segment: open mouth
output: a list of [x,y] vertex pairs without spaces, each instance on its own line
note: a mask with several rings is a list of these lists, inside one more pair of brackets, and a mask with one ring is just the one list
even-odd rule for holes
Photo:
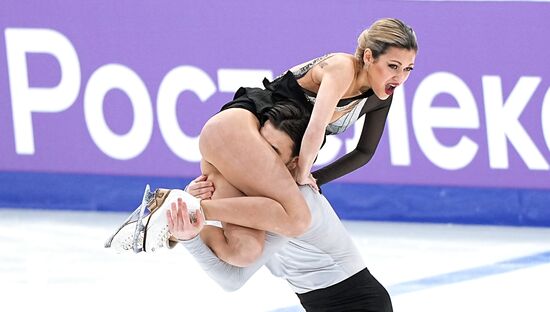
[[395,89],[398,85],[399,84],[386,84],[385,89],[385,93],[388,95],[392,95]]

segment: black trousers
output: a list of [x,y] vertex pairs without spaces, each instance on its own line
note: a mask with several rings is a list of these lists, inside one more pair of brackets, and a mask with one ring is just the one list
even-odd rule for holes
[[364,311],[373,312],[392,312],[393,310],[390,297],[387,291],[370,273],[366,267],[361,271],[341,282],[326,288],[312,291],[302,294],[297,294],[303,307],[309,312],[333,311],[338,312]]

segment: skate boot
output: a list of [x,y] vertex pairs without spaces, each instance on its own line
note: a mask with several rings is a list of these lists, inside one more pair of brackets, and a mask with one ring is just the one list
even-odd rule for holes
[[[134,236],[136,230],[137,224],[137,220],[132,220],[124,224],[108,241],[105,245],[106,248],[110,248],[114,249],[118,253],[127,253],[131,251],[136,252],[136,253],[142,251],[143,241],[144,235],[143,231],[139,231],[135,239]],[[134,247],[137,246],[137,248]]]
[[[131,250],[137,253],[142,251],[153,252],[161,248],[166,247],[170,248],[169,239],[170,235],[166,216],[166,212],[171,206],[171,202],[176,202],[178,198],[182,198],[186,204],[191,218],[194,218],[196,210],[201,209],[199,200],[186,192],[181,190],[157,189],[153,192],[150,191],[149,185],[147,185],[142,199],[142,203],[126,220],[105,243],[105,248],[112,248],[119,252],[127,252]],[[149,214],[145,215],[146,211]]]
[[200,205],[200,200],[182,190],[176,189],[169,190],[163,189],[156,190],[155,203],[152,203],[151,212],[145,220],[145,226],[143,243],[143,247],[146,252],[154,252],[161,248],[172,248],[169,242],[170,234],[168,226],[168,221],[166,215],[166,211],[170,209],[172,203],[176,203],[178,198],[181,198],[185,202],[192,222],[194,222],[197,209],[202,211]]

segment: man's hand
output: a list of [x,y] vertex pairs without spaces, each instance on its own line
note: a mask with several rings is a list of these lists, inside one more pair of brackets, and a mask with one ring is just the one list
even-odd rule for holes
[[173,237],[179,240],[188,240],[193,238],[198,235],[204,226],[206,220],[200,210],[193,211],[190,216],[186,205],[181,198],[178,198],[177,203],[171,203],[171,209],[166,212],[168,222],[169,230]]
[[193,180],[187,187],[186,191],[193,196],[202,199],[210,199],[212,196],[215,189],[213,184],[211,181],[207,181],[207,176],[201,175]]

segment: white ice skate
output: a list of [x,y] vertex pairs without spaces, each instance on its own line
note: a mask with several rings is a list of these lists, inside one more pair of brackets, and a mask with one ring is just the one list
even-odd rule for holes
[[[186,204],[191,218],[194,218],[196,210],[200,210],[200,201],[196,198],[182,190],[175,189],[171,190],[165,189],[156,189],[154,193],[150,191],[149,185],[147,185],[142,199],[142,203],[126,220],[105,243],[105,248],[113,248],[118,252],[124,252],[132,250],[136,253],[143,251],[152,252],[164,247],[170,247],[169,242],[170,233],[169,232],[166,211],[171,208],[171,203],[176,202],[178,198],[182,198]],[[146,210],[150,213],[145,215]]]

